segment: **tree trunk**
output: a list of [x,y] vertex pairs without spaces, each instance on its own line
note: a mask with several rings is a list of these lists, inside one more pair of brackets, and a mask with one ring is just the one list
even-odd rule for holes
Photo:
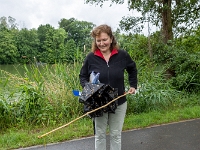
[[163,42],[166,43],[169,41],[167,40],[171,40],[173,39],[172,24],[172,16],[171,18],[172,14],[171,7],[172,0],[163,0],[163,4],[162,17],[162,26],[163,38]]

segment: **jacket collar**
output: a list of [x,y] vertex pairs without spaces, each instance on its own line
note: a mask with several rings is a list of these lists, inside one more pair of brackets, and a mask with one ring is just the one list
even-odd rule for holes
[[[99,49],[97,49],[94,53],[94,55],[98,56],[104,59],[103,55]],[[118,53],[118,50],[117,49],[113,49],[111,52],[111,53],[110,57]]]

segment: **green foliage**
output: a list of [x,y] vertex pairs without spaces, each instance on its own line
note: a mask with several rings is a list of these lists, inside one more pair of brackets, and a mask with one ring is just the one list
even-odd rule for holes
[[54,45],[54,41],[53,36],[54,38],[55,31],[54,27],[50,26],[52,25],[46,24],[48,25],[40,25],[38,28],[38,37],[40,41],[40,46],[39,53],[37,57],[37,61],[39,62],[54,63],[56,59],[57,54],[56,49]]
[[59,23],[60,28],[56,29],[49,24],[44,25],[40,25],[37,29],[31,29],[29,30],[25,28],[18,30],[14,18],[10,17],[6,18],[7,17],[1,17],[0,20],[0,64],[13,64],[18,63],[29,64],[34,63],[40,65],[44,63],[53,64],[56,62],[67,62],[72,63],[77,60],[82,61],[84,57],[83,56],[90,50],[91,44],[91,40],[90,33],[92,29],[95,25],[89,22],[83,21],[79,21],[73,18],[68,20],[63,18]]
[[38,53],[39,43],[40,45],[37,33],[38,32],[34,29],[29,30],[25,28],[26,29],[21,29],[15,37],[16,45],[16,46],[18,49],[19,54],[18,61],[19,62],[24,64],[25,63],[29,63],[33,62],[34,55],[35,57]]
[[[83,38],[81,44],[76,42],[78,36],[70,37],[75,31],[74,27],[71,34],[64,29],[74,26],[72,23],[81,23],[76,20],[66,23],[64,19],[62,28],[56,29],[49,25],[42,25],[36,30],[29,30],[25,29],[19,30],[2,27],[0,35],[0,58],[1,63],[6,63],[7,61],[28,63],[33,61],[33,57],[35,56],[36,65],[28,65],[24,67],[25,73],[22,75],[16,75],[3,71],[1,72],[0,85],[0,122],[1,128],[8,128],[11,126],[18,126],[26,124],[43,126],[48,125],[53,125],[66,122],[75,117],[79,117],[82,113],[82,105],[78,102],[78,98],[72,95],[72,89],[81,89],[79,82],[78,76],[84,57],[88,51],[87,46],[83,46]],[[138,70],[138,93],[134,95],[127,95],[129,105],[127,114],[147,112],[157,110],[161,111],[184,106],[200,105],[199,98],[194,96],[191,98],[184,95],[182,91],[189,91],[190,97],[194,92],[199,92],[200,79],[199,33],[199,28],[190,35],[181,37],[172,41],[168,41],[168,44],[164,44],[161,39],[161,33],[157,32],[151,35],[149,39],[143,35],[136,34],[122,35],[117,31],[115,34],[121,48],[126,50],[136,63]],[[149,56],[149,46],[150,41],[153,52],[153,60]],[[90,26],[84,31],[80,30],[80,34],[89,32]],[[44,65],[37,65],[39,61],[49,63]],[[7,54],[14,50],[12,57]],[[128,87],[127,73],[126,76],[126,87]],[[92,39],[85,37],[88,43]],[[28,56],[22,60],[21,56]],[[189,100],[182,100],[183,97]],[[71,25],[65,26],[68,23]],[[69,63],[66,66],[65,62]],[[76,28],[78,25],[74,25]],[[18,61],[15,60],[18,57]],[[52,63],[55,65],[50,65]]]
[[152,47],[154,51],[154,61],[162,66],[164,65],[166,70],[165,73],[167,78],[171,78],[171,82],[173,86],[174,86],[179,90],[186,90],[191,92],[194,91],[199,91],[200,83],[200,65],[199,67],[200,61],[199,62],[200,58],[199,52],[200,54],[199,44],[196,44],[200,42],[199,39],[199,30],[195,30],[195,31],[192,36],[181,37],[172,41],[169,41],[168,44],[165,44],[159,40],[160,35],[159,31],[151,36],[152,46]]
[[160,69],[160,67],[158,72],[154,70],[158,70],[157,66],[156,68],[142,67],[142,69],[140,69],[139,76],[139,84],[138,89],[136,94],[127,96],[129,106],[126,113],[130,114],[134,113],[139,114],[144,112],[161,111],[166,111],[170,109],[174,109],[188,106],[188,107],[196,105],[200,105],[200,101],[199,96],[192,92],[189,93],[177,90],[171,83],[171,81],[166,79],[163,77],[163,73],[166,69]]
[[95,25],[93,23],[84,21],[79,21],[74,18],[66,19],[64,18],[60,20],[59,24],[59,28],[61,28],[65,30],[68,36],[66,40],[66,41],[70,40],[74,40],[76,44],[76,46],[80,48],[86,45],[87,47],[90,46],[91,40],[90,33],[93,28]]
[[183,50],[176,50],[176,53],[172,52],[172,56],[174,56],[170,59],[169,68],[169,69],[174,71],[175,75],[176,76],[172,78],[172,84],[180,90],[186,90],[191,92],[194,91],[199,91],[200,87],[200,57],[199,53],[193,53],[191,54]]
[[11,117],[12,117],[11,115],[12,113],[6,98],[5,98],[3,94],[0,94],[0,129],[2,129],[8,127],[8,126],[10,123],[12,119]]
[[177,98],[177,96],[179,92],[174,89],[171,84],[164,79],[163,78],[163,70],[156,71],[157,69],[151,66],[140,66],[140,63],[138,67],[139,68],[138,72],[139,76],[138,77],[139,83],[137,93],[134,95],[129,95],[128,98],[129,107],[127,111],[129,113],[136,113],[149,112],[153,110],[165,110],[173,106],[174,102],[174,100],[175,94]]
[[180,47],[186,50],[187,52],[192,53],[196,53],[200,52],[200,43],[199,45],[200,41],[200,26],[198,26],[196,30],[194,30],[191,32],[185,35],[180,37],[181,38],[176,39],[176,46],[179,47]]
[[126,50],[130,54],[133,59],[133,60],[137,60],[148,59],[149,58],[148,53],[148,41],[147,37],[143,36],[144,35],[134,34],[135,35],[130,34],[128,35],[124,35],[120,36],[120,38],[118,40],[119,44],[121,48]]
[[[120,22],[120,27],[122,30],[131,32],[136,33],[140,33],[146,24],[147,22],[154,26],[159,27],[160,27],[163,36],[162,37],[164,42],[167,43],[168,40],[172,40],[174,34],[176,37],[182,33],[185,33],[198,26],[199,26],[199,19],[200,15],[199,6],[200,2],[197,0],[188,1],[172,0],[159,1],[151,0],[128,0],[128,9],[130,10],[134,10],[140,13],[138,17],[138,15],[126,16],[124,16]],[[101,6],[108,0],[86,0],[86,3],[92,4],[96,4]],[[125,0],[110,0],[112,6],[113,3],[119,4],[123,4]]]
[[[141,12],[141,16],[137,17],[133,16],[123,17],[122,21],[120,23],[121,28],[127,31],[127,30],[131,30],[135,32],[140,31],[143,26],[141,26],[141,22],[144,26],[144,23],[149,22],[153,25],[157,26],[157,27],[162,25],[162,27],[165,25],[163,21],[165,20],[165,24],[166,23],[170,22],[170,19],[172,19],[172,26],[168,28],[172,28],[175,35],[186,32],[187,31],[194,28],[199,25],[199,18],[200,14],[199,9],[199,2],[198,0],[190,1],[179,1],[175,0],[169,1],[161,1],[147,0],[149,1],[141,0],[143,1],[128,0],[128,5],[129,9],[138,10],[136,11]],[[168,11],[168,14],[170,18],[163,18],[166,16],[161,16],[166,12],[164,11]],[[114,2],[118,3],[121,1],[116,0]],[[164,33],[163,36],[167,36]],[[95,1],[93,0],[87,0],[90,1]]]
[[77,50],[75,42],[72,38],[71,40],[67,41],[66,45],[65,46],[66,50],[67,50],[65,55],[66,55],[67,62],[69,63],[73,63],[75,60],[75,55]]
[[30,85],[21,85],[18,92],[21,93],[19,100],[20,101],[15,102],[12,106],[14,110],[13,114],[14,114],[16,118],[15,119],[20,122],[25,122],[28,124],[42,123],[46,119],[44,114],[45,114],[46,109],[48,106],[47,100],[46,99],[42,92],[42,89],[39,89],[42,87],[38,87],[38,89]]
[[12,16],[6,17],[4,16],[0,18],[0,29],[12,29],[10,30],[15,29],[19,28],[18,27],[18,25],[14,22],[16,21],[15,18],[11,17]]
[[[2,128],[23,124],[38,125],[53,125],[56,123],[62,123],[67,121],[73,117],[80,116],[82,113],[82,107],[77,98],[73,96],[72,89],[81,89],[78,78],[77,73],[80,70],[81,64],[74,63],[73,65],[65,65],[57,64],[50,66],[46,66],[41,68],[37,66],[31,66],[29,67],[25,66],[25,77],[21,77],[20,75],[14,75],[4,71],[4,79],[10,79],[5,81],[5,83],[2,82],[3,87],[0,88],[5,93],[0,95],[0,115],[1,121],[0,123]],[[5,95],[6,91],[8,94]]]
[[15,30],[9,30],[5,28],[0,28],[0,64],[12,64],[17,62],[16,57],[18,57],[18,53],[17,48],[15,44],[16,41],[14,40],[14,36],[17,31]]
[[54,35],[53,38],[53,45],[56,52],[55,57],[56,55],[56,61],[62,62],[66,62],[67,60],[66,56],[67,50],[65,46],[65,40],[67,36],[67,35],[64,29],[60,28],[56,30]]

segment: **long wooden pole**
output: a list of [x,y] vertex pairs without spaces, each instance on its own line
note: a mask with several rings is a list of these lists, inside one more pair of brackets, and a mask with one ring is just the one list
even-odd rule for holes
[[37,137],[40,138],[41,138],[48,135],[48,134],[52,134],[51,133],[56,131],[67,126],[80,119],[83,118],[83,117],[88,115],[98,110],[108,106],[109,105],[113,102],[126,95],[130,93],[126,93],[124,94],[120,96],[119,96],[108,103],[100,107],[88,112],[83,115],[79,117],[64,125],[54,129],[40,136]]

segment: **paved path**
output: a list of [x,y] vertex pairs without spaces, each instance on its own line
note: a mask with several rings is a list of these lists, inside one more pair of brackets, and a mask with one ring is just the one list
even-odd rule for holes
[[[200,117],[199,119],[189,120],[176,123],[174,123],[158,126],[149,127],[147,128],[128,131],[123,132],[122,135],[122,150],[200,150]],[[83,138],[85,139],[74,140],[68,141],[56,144],[52,144],[44,146],[38,146],[26,148],[22,149],[25,150],[94,150],[94,137]],[[107,149],[109,150],[109,136],[107,136],[108,146],[107,144]]]

